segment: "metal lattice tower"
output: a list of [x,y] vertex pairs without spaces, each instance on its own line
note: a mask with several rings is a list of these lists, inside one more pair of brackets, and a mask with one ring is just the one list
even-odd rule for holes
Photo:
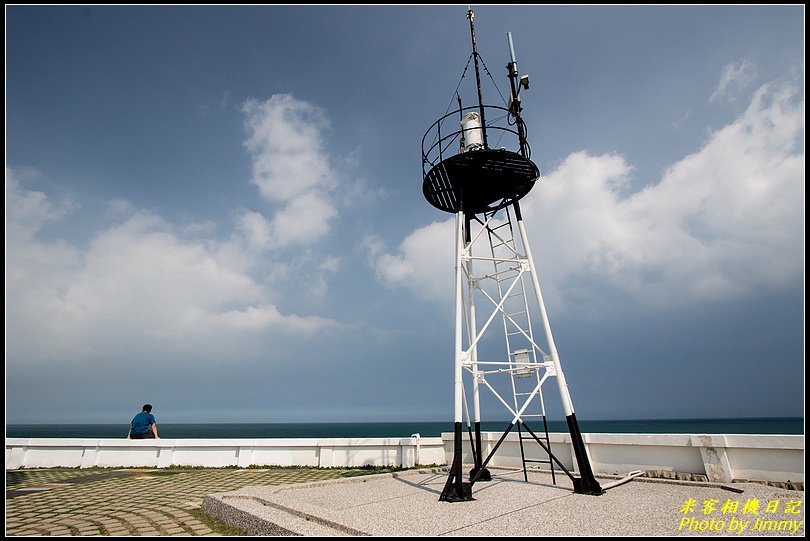
[[[455,214],[455,335],[454,382],[454,457],[440,501],[471,501],[473,484],[492,479],[486,467],[509,433],[518,429],[525,476],[524,439],[532,439],[544,449],[553,474],[555,465],[572,479],[575,492],[595,495],[603,492],[592,472],[552,334],[519,202],[533,187],[540,173],[532,161],[520,101],[520,89],[528,89],[528,77],[519,77],[510,33],[509,44],[511,59],[507,66],[512,98],[507,107],[484,105],[482,94],[473,12],[468,10],[478,101],[477,106],[463,108],[458,96],[458,109],[441,117],[426,132],[422,142],[423,194],[429,203],[440,210]],[[568,471],[552,453],[548,436],[542,387],[551,379],[555,379],[571,437],[579,477]],[[484,458],[481,441],[481,389],[488,391],[508,410],[511,420],[493,449]],[[462,421],[465,410],[474,464],[468,481],[464,481]],[[491,359],[479,354],[490,335],[500,335],[505,348],[503,355]],[[542,418],[543,434],[539,436],[528,422]],[[539,314],[542,341],[533,328],[533,315]],[[499,148],[490,148],[489,141],[495,137]],[[469,414],[468,398],[472,398],[473,418]]]

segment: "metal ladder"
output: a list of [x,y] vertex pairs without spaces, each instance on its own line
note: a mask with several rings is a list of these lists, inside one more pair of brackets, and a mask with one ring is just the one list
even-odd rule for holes
[[[544,401],[542,391],[541,372],[548,357],[536,344],[531,323],[531,318],[524,279],[521,275],[510,293],[509,289],[518,277],[520,266],[525,259],[517,249],[511,215],[508,207],[504,209],[505,220],[495,226],[492,219],[494,212],[486,215],[487,231],[489,238],[494,270],[492,277],[497,285],[498,300],[503,302],[502,318],[506,350],[509,362],[508,371],[510,376],[515,412],[519,409],[535,387],[541,386],[536,395],[538,408],[535,413],[524,413],[521,417],[528,426],[530,420],[537,421],[542,419],[543,435],[547,449],[551,449]],[[527,463],[549,464],[553,483],[556,484],[554,465],[550,452],[545,459],[527,459],[523,442],[527,440],[535,441],[533,436],[526,434],[518,422],[518,430],[524,479],[528,482]],[[538,363],[538,353],[542,361]],[[504,299],[505,292],[509,295]]]

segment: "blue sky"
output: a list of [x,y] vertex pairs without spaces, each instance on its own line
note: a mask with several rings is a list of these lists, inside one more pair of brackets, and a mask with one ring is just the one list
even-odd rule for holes
[[[161,422],[251,422],[452,420],[452,217],[431,207],[421,195],[420,141],[430,124],[445,113],[470,53],[466,7],[64,7],[8,6],[6,18],[6,422],[126,422],[142,403],[151,401]],[[583,419],[802,416],[804,403],[804,7],[475,7],[479,52],[502,92],[506,93],[507,31],[512,31],[520,70],[532,78],[523,99],[530,140],[542,177],[523,206],[557,344],[578,416]],[[486,102],[501,101],[486,76]],[[461,96],[473,103],[467,76]]]

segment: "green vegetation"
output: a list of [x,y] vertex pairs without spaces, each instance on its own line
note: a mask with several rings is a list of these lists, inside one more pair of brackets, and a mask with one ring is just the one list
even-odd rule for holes
[[359,471],[370,473],[388,473],[429,468],[447,467],[446,465],[432,464],[421,464],[411,467],[366,465],[360,466],[342,466],[324,467],[305,465],[292,465],[288,466],[251,464],[245,468],[233,465],[219,467],[205,466],[175,465],[160,468],[139,466],[111,467],[94,466],[89,468],[69,467],[29,468],[21,467],[14,471],[22,472],[51,471],[79,471],[86,473],[97,471],[146,470],[157,473],[167,473],[172,471],[233,470],[240,470],[244,469],[251,470],[258,469],[269,470],[304,471],[314,470],[333,471],[340,470]]
[[248,536],[248,533],[233,527],[210,516],[205,514],[199,509],[189,509],[187,512],[206,526],[212,530],[216,534],[224,536]]

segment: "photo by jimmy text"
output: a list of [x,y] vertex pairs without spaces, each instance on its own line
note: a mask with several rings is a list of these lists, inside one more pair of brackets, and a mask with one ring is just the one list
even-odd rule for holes
[[790,499],[783,501],[773,499],[761,502],[759,498],[749,498],[744,501],[728,499],[721,505],[719,499],[706,499],[698,506],[697,500],[691,499],[684,501],[679,513],[685,516],[680,519],[677,528],[678,532],[722,532],[726,534],[734,534],[768,532],[783,532],[793,535],[803,526],[804,521],[800,518],[802,501]]

